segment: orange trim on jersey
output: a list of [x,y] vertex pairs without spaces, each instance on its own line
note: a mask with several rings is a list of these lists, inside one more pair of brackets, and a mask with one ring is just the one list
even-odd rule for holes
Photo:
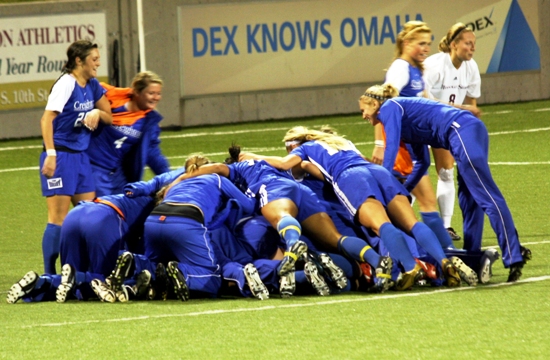
[[[395,171],[406,177],[412,173],[413,165],[412,159],[408,150],[404,142],[400,141],[399,149],[396,158],[393,169]],[[383,139],[386,143],[386,134],[382,124],[381,124],[383,131]]]
[[125,219],[125,217],[123,213],[116,205],[109,201],[98,198],[94,198],[93,202],[98,203],[100,203],[108,206],[115,210],[124,221]]
[[[131,99],[134,91],[130,88],[120,88],[109,85],[105,83],[101,83],[102,87],[107,90],[105,95],[109,102],[112,110],[113,109],[121,107],[127,104]],[[140,110],[131,112],[129,111],[116,112],[112,113],[113,125],[117,126],[132,125],[137,121],[145,117],[150,110]]]

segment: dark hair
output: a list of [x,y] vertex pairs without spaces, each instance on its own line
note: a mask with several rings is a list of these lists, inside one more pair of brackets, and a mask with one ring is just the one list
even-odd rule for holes
[[239,161],[239,157],[241,150],[240,146],[233,142],[229,148],[228,150],[229,152],[230,157],[226,158],[225,160],[225,164],[231,164]]
[[87,40],[79,40],[74,42],[68,47],[67,52],[67,57],[68,59],[63,69],[64,72],[69,73],[73,71],[76,67],[76,59],[80,58],[83,62],[93,49],[97,49],[98,45]]

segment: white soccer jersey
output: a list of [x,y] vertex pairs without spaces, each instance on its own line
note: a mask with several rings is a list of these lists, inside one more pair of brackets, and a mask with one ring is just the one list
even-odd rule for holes
[[477,99],[480,95],[480,89],[481,81],[478,66],[474,59],[462,62],[460,68],[456,69],[452,63],[449,53],[442,52],[429,56],[424,62],[424,77],[425,87],[431,97],[442,101],[462,105],[466,96]]

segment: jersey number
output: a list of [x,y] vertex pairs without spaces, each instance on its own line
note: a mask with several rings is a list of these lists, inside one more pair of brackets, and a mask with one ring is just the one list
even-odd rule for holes
[[449,97],[449,102],[450,104],[454,104],[456,96],[455,94],[451,94]]
[[78,115],[76,121],[75,119],[74,127],[82,127],[82,122],[85,117],[85,116],[87,112],[80,112]]
[[115,148],[117,149],[121,148],[123,144],[127,138],[127,136],[125,136],[121,138],[115,141],[114,140]]

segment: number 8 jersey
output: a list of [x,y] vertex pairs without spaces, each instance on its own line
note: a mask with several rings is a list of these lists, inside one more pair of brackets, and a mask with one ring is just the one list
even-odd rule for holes
[[63,74],[56,82],[53,86],[45,110],[59,112],[53,122],[53,138],[55,146],[63,146],[75,151],[83,151],[87,149],[89,144],[91,131],[82,124],[82,122],[88,112],[95,108],[95,104],[103,95],[105,91],[95,78],[90,79],[85,87],[81,87],[73,76],[69,74]]
[[424,77],[425,87],[431,98],[453,104],[462,105],[466,96],[473,98],[479,98],[481,81],[478,66],[474,59],[467,61],[463,61],[460,67],[456,69],[452,62],[449,54],[441,52],[428,57],[424,62]]

